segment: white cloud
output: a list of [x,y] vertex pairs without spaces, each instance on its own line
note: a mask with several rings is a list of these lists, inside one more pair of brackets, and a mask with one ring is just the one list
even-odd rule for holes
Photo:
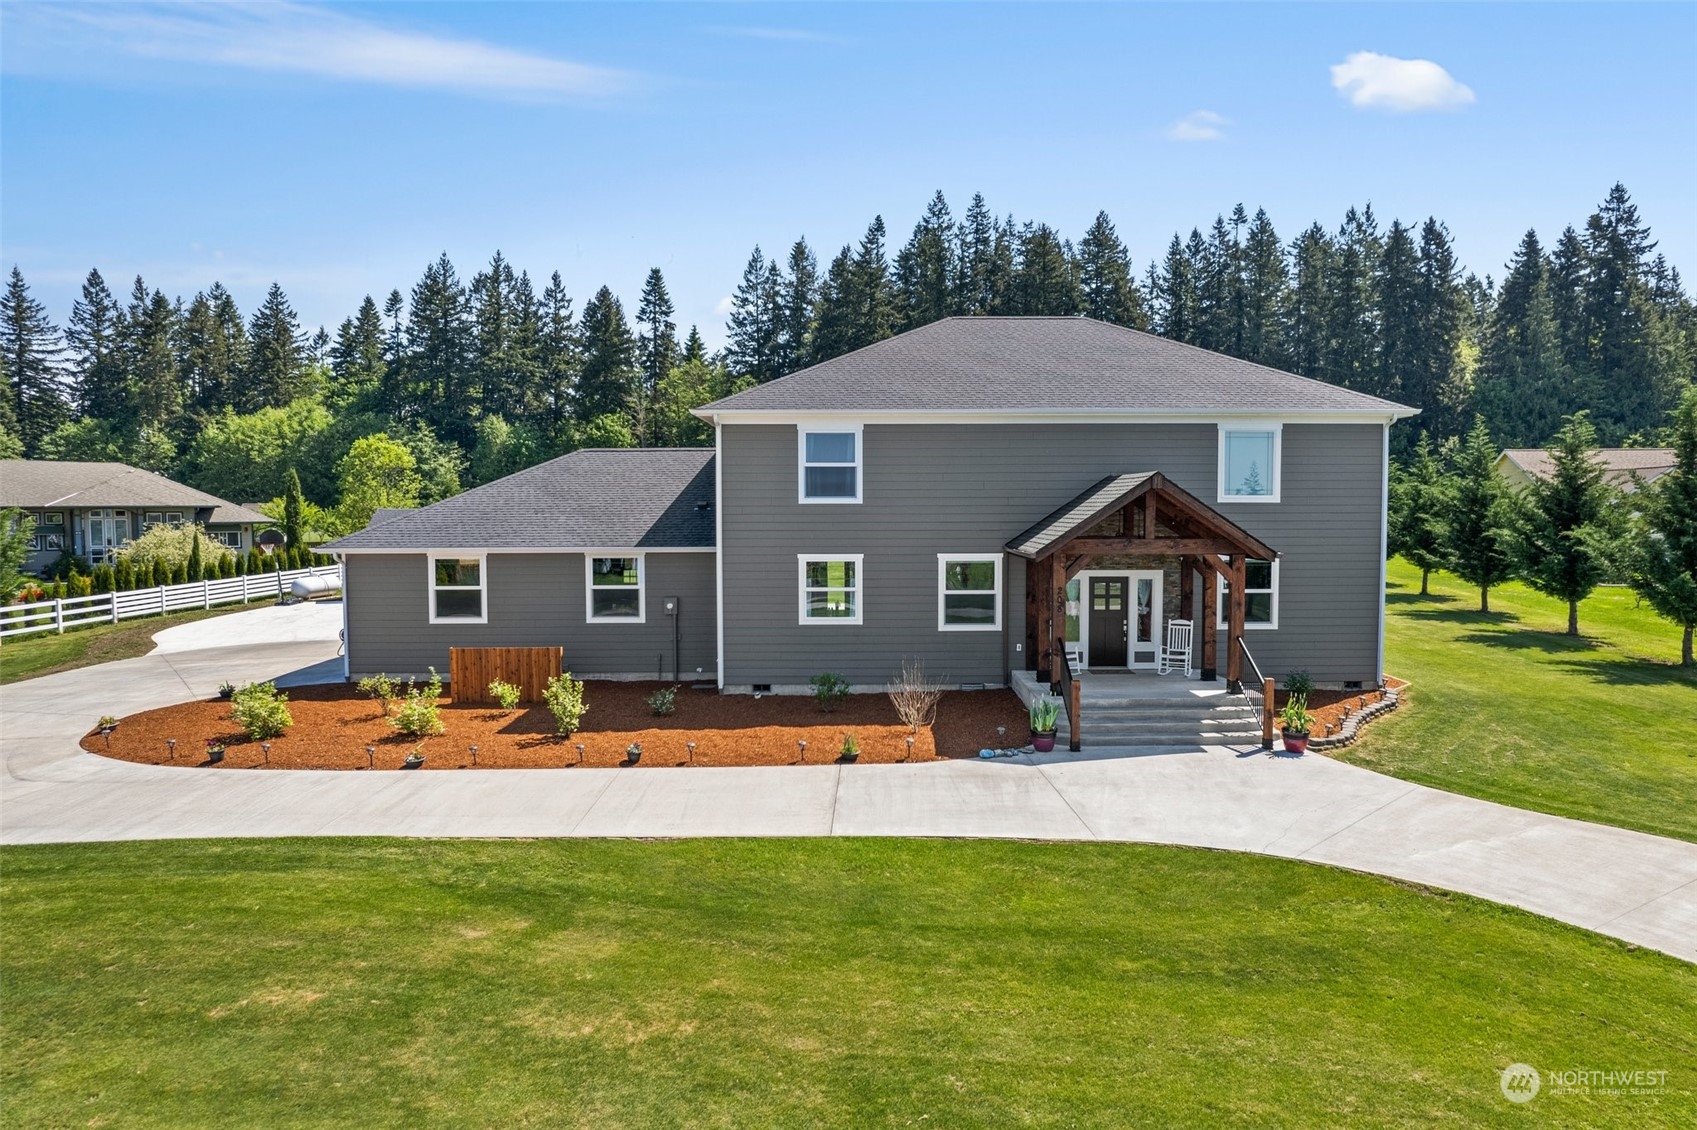
[[719,316],[723,317],[729,315],[733,307],[733,296],[727,295],[720,299],[714,307],[714,313]]
[[1476,101],[1473,90],[1456,80],[1445,68],[1429,60],[1400,58],[1364,51],[1351,54],[1345,61],[1330,68],[1333,87],[1358,108],[1408,112],[1457,109]]
[[627,73],[508,48],[477,40],[388,27],[321,6],[285,2],[212,4],[8,5],[8,32],[22,31],[29,45],[6,53],[6,69],[37,69],[49,54],[67,65],[99,66],[92,57],[103,49],[130,56],[269,72],[298,73],[349,81],[509,96],[603,95],[632,86],[635,78]]
[[1209,110],[1196,110],[1179,119],[1167,128],[1166,135],[1170,140],[1183,141],[1211,141],[1224,139],[1223,127],[1230,123],[1226,117]]

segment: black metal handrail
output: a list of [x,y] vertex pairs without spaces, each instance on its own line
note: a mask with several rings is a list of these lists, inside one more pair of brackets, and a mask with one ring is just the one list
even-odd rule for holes
[[1265,677],[1246,645],[1241,634],[1237,639],[1237,645],[1240,649],[1243,656],[1254,673],[1256,684],[1260,685],[1265,683]]

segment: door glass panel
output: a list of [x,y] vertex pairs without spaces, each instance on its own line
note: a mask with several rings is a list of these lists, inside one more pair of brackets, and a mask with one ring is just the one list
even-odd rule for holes
[[1152,617],[1152,602],[1153,582],[1149,579],[1139,579],[1137,583],[1137,630],[1136,639],[1140,642],[1151,642],[1153,638]]

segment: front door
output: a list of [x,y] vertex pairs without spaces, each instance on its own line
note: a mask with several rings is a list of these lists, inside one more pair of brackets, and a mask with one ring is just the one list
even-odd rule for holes
[[1089,582],[1089,647],[1087,662],[1090,667],[1123,667],[1127,665],[1129,632],[1128,603],[1129,578],[1124,576],[1093,576]]

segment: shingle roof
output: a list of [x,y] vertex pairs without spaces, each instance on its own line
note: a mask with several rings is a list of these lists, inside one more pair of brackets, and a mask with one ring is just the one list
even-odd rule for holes
[[256,512],[152,472],[115,462],[86,462],[30,460],[0,460],[0,505],[11,507],[121,508],[172,507],[187,509],[212,509],[214,521],[234,523],[266,522],[270,520]]
[[1245,551],[1273,559],[1278,554],[1258,538],[1174,483],[1159,472],[1139,472],[1104,478],[1005,544],[1006,551],[1028,559],[1037,559],[1058,545],[1086,532],[1136,496],[1152,490],[1165,494],[1169,504],[1197,515],[1206,515],[1206,521]]
[[1089,318],[1075,317],[949,317],[709,404],[699,414],[721,411],[940,411],[970,413],[975,411],[1338,412],[1410,415],[1412,409],[1354,391]]
[[[1605,480],[1614,486],[1630,491],[1633,487],[1633,474],[1648,484],[1677,466],[1677,454],[1673,448],[1605,448],[1593,451],[1593,459],[1603,467]],[[1547,449],[1506,449],[1502,454],[1515,463],[1529,476],[1547,480],[1554,475],[1554,461]]]
[[322,552],[448,549],[712,548],[715,543],[713,450],[689,449],[589,449],[576,451],[418,510],[399,513],[319,548]]

